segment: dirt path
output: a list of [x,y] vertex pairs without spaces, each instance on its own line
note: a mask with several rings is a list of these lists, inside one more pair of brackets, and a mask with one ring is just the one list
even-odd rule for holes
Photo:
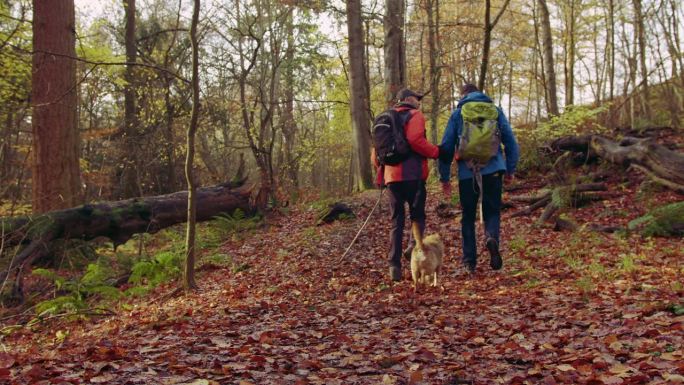
[[[172,287],[164,287],[132,308],[103,321],[54,326],[68,336],[58,339],[56,329],[13,335],[2,342],[9,353],[0,353],[0,383],[23,384],[461,384],[665,384],[684,380],[684,316],[676,316],[673,306],[682,304],[684,241],[586,233],[558,233],[531,225],[536,217],[508,219],[512,211],[504,213],[502,235],[505,268],[500,272],[489,271],[488,258],[481,257],[476,277],[468,277],[460,267],[456,245],[461,243],[456,219],[444,220],[434,215],[436,201],[434,192],[428,202],[428,233],[439,230],[448,245],[441,287],[414,295],[406,263],[403,281],[391,286],[388,280],[386,254],[389,223],[386,204],[342,264],[336,263],[377,197],[373,194],[360,195],[357,219],[318,227],[313,226],[315,213],[301,208],[273,220],[270,226],[241,242],[228,242],[223,248],[242,269],[206,265],[199,274],[200,289],[195,294],[166,298]],[[597,204],[574,213],[579,222],[626,222],[644,211],[647,204],[635,205],[636,191],[628,186],[623,199]],[[663,192],[660,201],[682,199]]]

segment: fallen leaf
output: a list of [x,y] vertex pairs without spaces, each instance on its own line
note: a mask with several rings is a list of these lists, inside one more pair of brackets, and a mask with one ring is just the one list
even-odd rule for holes
[[624,383],[624,379],[614,376],[603,375],[599,377],[602,382],[606,385],[618,385]]
[[423,379],[422,371],[418,370],[410,373],[408,385],[415,385],[422,381]]
[[1,352],[0,353],[0,369],[7,369],[12,367],[15,363],[16,362],[13,356],[7,353]]
[[[108,383],[115,379],[114,375],[110,373],[106,373],[101,375],[100,375],[90,378],[90,382],[92,383],[99,384],[103,384]],[[201,384],[196,384],[196,385],[200,385]]]
[[637,370],[631,367],[623,365],[618,363],[611,366],[608,370],[609,372],[613,374],[620,375],[630,372],[636,372]]

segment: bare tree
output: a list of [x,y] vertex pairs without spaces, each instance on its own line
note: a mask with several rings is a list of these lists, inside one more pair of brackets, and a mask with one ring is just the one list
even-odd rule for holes
[[396,93],[405,86],[406,78],[406,55],[404,29],[405,17],[405,4],[403,0],[386,0],[385,4],[386,10],[384,18],[384,28],[385,38],[384,51],[385,73],[385,86],[387,107],[391,107],[395,99]]
[[565,20],[564,43],[564,68],[565,90],[565,105],[574,105],[574,100],[575,73],[576,49],[575,45],[576,33],[576,27],[578,15],[578,10],[581,6],[581,0],[569,0],[565,6],[564,18]]
[[648,78],[649,71],[646,65],[646,48],[645,26],[641,0],[633,0],[636,33],[638,44],[638,53],[642,80],[641,81],[641,85],[643,93],[640,98],[642,110],[647,120],[652,117],[650,101]]
[[120,143],[121,166],[119,180],[120,187],[119,197],[127,198],[142,195],[139,186],[137,173],[138,175],[137,137],[138,123],[137,119],[136,96],[135,63],[137,59],[136,34],[136,0],[124,0],[125,22],[125,37],[124,35],[126,58],[126,68],[124,74],[124,79],[126,83],[124,87],[124,110],[123,137]]
[[372,174],[370,160],[370,153],[371,141],[370,132],[369,91],[365,67],[364,30],[362,20],[360,0],[347,0],[346,4],[347,10],[347,23],[349,44],[348,48],[349,54],[350,100],[353,136],[353,157],[357,188],[361,190],[372,188]]
[[195,136],[197,129],[200,110],[200,96],[199,75],[198,71],[199,63],[199,50],[197,34],[197,27],[199,18],[200,4],[200,0],[194,0],[193,12],[190,33],[192,49],[192,108],[190,124],[187,131],[187,143],[185,169],[188,191],[186,247],[186,260],[184,274],[184,286],[186,290],[195,289],[197,286],[194,275],[195,253],[196,221],[196,203],[197,199],[196,194],[196,178],[193,171],[195,150]]
[[548,112],[552,115],[558,115],[559,111],[557,97],[557,91],[555,71],[554,66],[553,45],[549,10],[546,0],[538,0],[538,3],[541,14],[542,40],[543,40],[544,65],[546,77],[545,81],[547,96]]
[[34,7],[33,34],[33,75],[31,99],[33,104],[33,172],[32,176],[33,196],[33,209],[36,214],[56,209],[75,206],[82,201],[79,165],[79,150],[80,142],[76,117],[77,109],[75,50],[75,12],[73,0],[45,1],[36,0],[32,3]]
[[[440,82],[441,68],[440,58],[441,56],[441,46],[439,36],[440,13],[439,10],[439,0],[427,0],[425,7],[428,24],[428,43],[429,55],[430,77],[430,91],[432,96],[431,111],[431,120],[430,141],[437,144],[438,119],[440,110],[441,98],[439,87]],[[436,161],[434,166],[437,167]]]
[[493,30],[508,6],[511,0],[505,0],[499,12],[495,17],[493,21],[491,21],[491,0],[485,0],[485,18],[483,28],[483,48],[480,69],[480,73],[478,85],[479,89],[485,90],[487,71],[488,71],[491,40],[491,35]]
[[283,149],[285,158],[284,167],[290,184],[294,191],[297,189],[299,184],[298,179],[299,166],[297,157],[295,153],[295,139],[297,128],[294,116],[294,93],[295,81],[294,77],[295,43],[293,14],[294,6],[288,6],[286,24],[287,46],[285,54],[285,62],[283,99],[284,103],[282,114]]

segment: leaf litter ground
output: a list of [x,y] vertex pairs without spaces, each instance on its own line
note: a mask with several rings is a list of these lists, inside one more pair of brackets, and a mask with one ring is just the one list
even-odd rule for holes
[[[503,271],[490,271],[487,256],[481,254],[475,277],[468,276],[459,264],[460,238],[458,218],[444,219],[434,214],[439,195],[433,191],[428,198],[428,234],[438,230],[448,245],[440,286],[414,294],[406,262],[402,282],[390,284],[386,258],[389,221],[386,200],[343,262],[338,260],[377,198],[377,191],[355,196],[356,219],[314,227],[316,213],[303,207],[269,220],[269,226],[241,241],[228,241],[222,248],[242,269],[206,264],[199,272],[200,290],[188,295],[169,296],[175,287],[168,285],[136,303],[132,310],[98,321],[56,322],[33,332],[24,330],[5,337],[0,355],[0,384],[517,384],[667,384],[684,382],[684,316],[678,314],[682,307],[683,239],[652,238],[590,232],[555,232],[544,226],[533,225],[539,212],[528,217],[509,218],[514,209],[504,211],[502,229]],[[678,201],[683,197],[665,191],[641,198],[638,181],[626,182],[619,179],[611,183],[611,190],[621,190],[621,196],[570,212],[578,223],[622,225],[646,212],[649,205]]]

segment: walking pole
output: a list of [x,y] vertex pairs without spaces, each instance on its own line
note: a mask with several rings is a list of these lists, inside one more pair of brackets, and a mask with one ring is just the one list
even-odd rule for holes
[[373,213],[376,208],[380,203],[385,189],[381,187],[380,195],[377,201],[371,210],[368,216],[364,222],[354,238],[349,245],[343,254],[338,260],[337,263],[339,264],[344,259],[351,248],[365,227],[371,217]]

